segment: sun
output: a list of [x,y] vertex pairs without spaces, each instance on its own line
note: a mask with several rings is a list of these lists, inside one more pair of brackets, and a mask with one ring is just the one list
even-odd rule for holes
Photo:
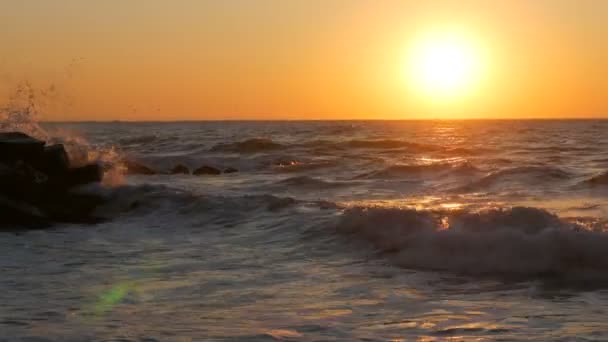
[[479,50],[471,40],[462,35],[452,34],[442,34],[429,36],[417,40],[412,46],[408,54],[408,71],[406,77],[411,88],[433,99],[451,99],[460,98],[470,93],[480,79],[482,62]]

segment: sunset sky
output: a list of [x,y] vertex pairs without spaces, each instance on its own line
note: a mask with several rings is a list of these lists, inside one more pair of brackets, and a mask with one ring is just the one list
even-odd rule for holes
[[[356,119],[608,117],[608,0],[423,1],[289,0],[149,0],[143,1],[19,0],[0,2],[0,94],[3,105],[16,85],[27,80],[38,89],[52,89],[43,101],[45,120],[194,120],[217,119]],[[465,61],[444,65],[442,52]]]

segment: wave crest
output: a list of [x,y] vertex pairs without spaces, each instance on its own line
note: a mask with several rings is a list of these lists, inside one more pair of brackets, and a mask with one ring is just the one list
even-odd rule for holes
[[399,265],[407,268],[437,270],[473,275],[493,275],[524,278],[550,276],[576,282],[608,282],[608,234],[604,231],[589,231],[574,223],[567,222],[542,209],[525,207],[516,207],[504,209],[492,209],[479,212],[461,212],[419,211],[411,209],[369,208],[352,208],[345,211],[337,226],[337,232],[350,234],[369,242],[380,251],[390,254],[392,259]]
[[477,191],[486,189],[496,185],[511,181],[527,183],[528,184],[535,184],[540,182],[544,183],[554,181],[559,181],[571,179],[571,174],[559,168],[547,166],[523,166],[505,169],[491,173],[478,180],[457,189],[457,191]]

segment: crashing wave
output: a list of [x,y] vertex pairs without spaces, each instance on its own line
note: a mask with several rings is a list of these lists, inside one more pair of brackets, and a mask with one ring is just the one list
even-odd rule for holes
[[412,209],[380,208],[367,208],[355,207],[345,211],[336,227],[338,232],[352,235],[370,243],[379,250],[389,254],[398,265],[409,268],[444,271],[472,275],[491,275],[520,278],[550,277],[591,285],[594,281],[608,282],[608,232],[604,230],[589,230],[580,225],[563,220],[541,208],[517,207],[505,209],[491,209],[478,212],[420,211]]
[[108,147],[93,146],[85,139],[79,135],[62,129],[49,130],[40,124],[41,112],[41,103],[46,95],[46,91],[37,90],[27,81],[17,86],[5,107],[0,107],[0,132],[21,132],[50,144],[63,144],[68,155],[72,166],[82,166],[94,162],[100,163],[104,168],[104,183],[108,185],[117,185],[123,182],[122,175],[123,171],[120,161],[120,152],[112,146]]

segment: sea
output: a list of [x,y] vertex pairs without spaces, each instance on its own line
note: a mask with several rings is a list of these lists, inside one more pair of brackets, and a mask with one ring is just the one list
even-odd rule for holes
[[[106,220],[97,224],[59,224],[49,229],[0,233],[0,341],[544,341],[608,341],[608,120],[430,120],[426,121],[267,121],[42,123],[39,128],[52,136],[83,148],[88,158],[95,158],[109,170],[104,184],[88,186],[108,199],[96,212]],[[154,175],[123,175],[117,160],[136,161],[159,172]],[[192,170],[204,166],[236,172],[213,175],[168,174],[179,163]]]

